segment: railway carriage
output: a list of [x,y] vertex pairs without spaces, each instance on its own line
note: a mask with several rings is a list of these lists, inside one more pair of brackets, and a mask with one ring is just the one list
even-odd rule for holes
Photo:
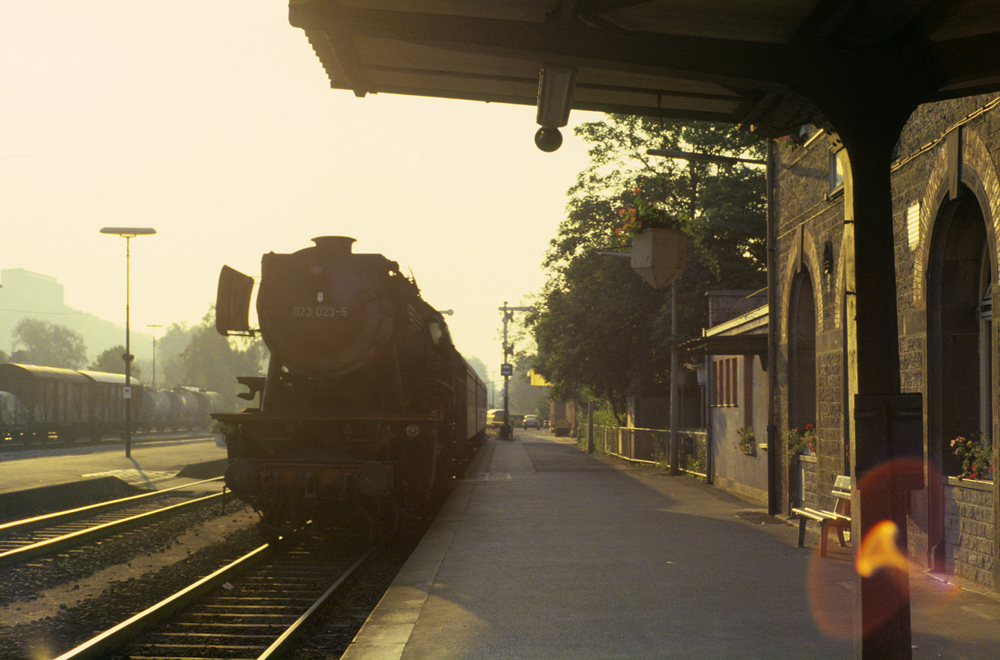
[[[80,371],[90,382],[87,387],[87,405],[89,420],[89,437],[94,440],[122,431],[125,415],[125,401],[122,392],[126,382],[126,375],[91,371]],[[135,421],[142,417],[143,386],[133,378],[132,383],[130,418]]]
[[[122,394],[127,378],[122,374],[74,370],[26,364],[0,364],[0,437],[24,443],[44,441],[53,436],[64,442],[71,442],[79,438],[95,440],[124,432],[125,402]],[[178,386],[169,391],[154,390],[147,388],[133,377],[131,389],[130,417],[134,431],[171,430],[200,430],[209,427],[211,413],[228,409],[221,394],[196,388]]]
[[[27,413],[27,421],[22,424],[17,436],[25,440],[44,440],[53,435],[64,441],[72,441],[80,437],[99,439],[103,435],[121,429],[124,416],[121,389],[125,382],[123,375],[79,371],[43,366],[10,363],[0,365],[0,390],[9,392],[20,401]],[[133,379],[133,388],[141,401],[141,384]]]

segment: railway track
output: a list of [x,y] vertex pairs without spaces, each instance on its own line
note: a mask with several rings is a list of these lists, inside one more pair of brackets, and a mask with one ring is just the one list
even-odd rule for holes
[[94,658],[195,658],[214,657],[259,659],[276,657],[290,645],[306,624],[372,554],[372,547],[344,550],[333,547],[335,543],[320,536],[284,541],[279,545],[264,545],[113,628],[61,655],[57,660],[84,660]]
[[195,485],[222,480],[218,477],[173,488],[11,522],[0,525],[0,568],[32,559],[62,552],[69,548],[88,543],[107,536],[123,532],[224,498],[223,491],[206,496],[193,498],[180,492]]

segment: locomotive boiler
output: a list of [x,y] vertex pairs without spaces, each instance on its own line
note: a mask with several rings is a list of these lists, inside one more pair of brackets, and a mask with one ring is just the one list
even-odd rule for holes
[[[223,424],[230,463],[224,476],[229,489],[260,512],[264,525],[275,530],[293,527],[311,519],[364,520],[378,527],[391,526],[397,517],[417,510],[435,490],[446,485],[470,457],[484,434],[485,386],[454,347],[443,316],[421,298],[416,282],[402,275],[397,263],[379,254],[353,253],[353,238],[334,236],[313,239],[315,245],[289,254],[264,254],[256,306],[260,334],[271,353],[266,375],[239,378],[249,391],[239,395],[260,405],[236,413],[212,415]],[[219,278],[216,327],[224,335],[253,333],[248,321],[253,279],[226,266]]]

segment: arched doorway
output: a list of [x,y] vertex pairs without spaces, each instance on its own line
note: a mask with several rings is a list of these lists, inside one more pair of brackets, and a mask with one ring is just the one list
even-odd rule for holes
[[[817,331],[816,308],[811,276],[804,266],[791,282],[788,319],[787,408],[787,424],[789,428],[804,428],[809,424],[815,424],[817,408],[816,399],[817,382],[816,371],[816,337]],[[779,494],[780,501],[785,501],[789,508],[805,502],[804,479],[799,471],[799,460],[794,460],[789,467],[788,480],[782,479],[782,487],[787,483],[787,491]]]

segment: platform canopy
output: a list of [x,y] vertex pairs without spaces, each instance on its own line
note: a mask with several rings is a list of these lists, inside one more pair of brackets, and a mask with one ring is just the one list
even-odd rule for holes
[[[541,66],[569,67],[575,76],[571,103],[573,109],[731,122],[770,136],[784,135],[805,122],[830,129],[842,103],[863,103],[869,85],[902,97],[905,106],[1000,89],[1000,12],[993,0],[653,0],[291,0],[290,24],[303,28],[334,88],[351,90],[357,95],[390,93],[536,105]],[[861,79],[870,82],[860,87],[842,83]]]

